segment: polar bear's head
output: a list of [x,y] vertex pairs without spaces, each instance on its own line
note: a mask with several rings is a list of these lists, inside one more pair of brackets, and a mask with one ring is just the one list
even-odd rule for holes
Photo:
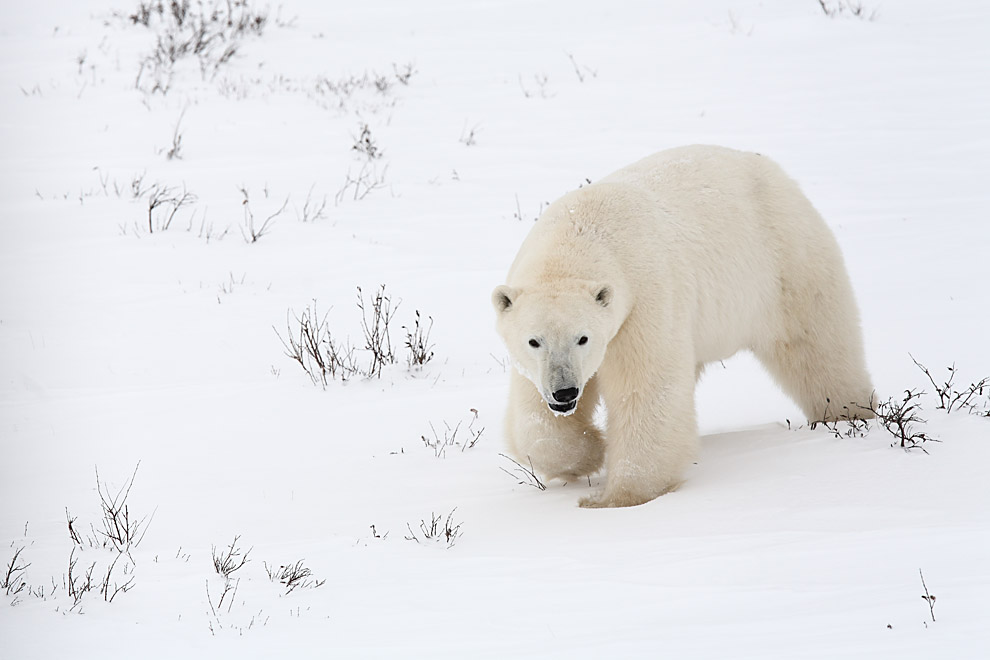
[[617,330],[612,309],[613,288],[607,285],[577,280],[564,286],[544,287],[510,287],[502,284],[493,291],[492,300],[497,316],[497,329],[507,347],[517,369],[534,384],[551,410],[560,415],[568,415],[574,412],[587,381],[596,373],[604,358],[607,346]]

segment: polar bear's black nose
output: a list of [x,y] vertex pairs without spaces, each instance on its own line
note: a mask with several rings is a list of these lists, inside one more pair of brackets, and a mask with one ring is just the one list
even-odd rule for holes
[[576,388],[572,387],[557,390],[553,394],[553,398],[560,403],[568,403],[573,401],[577,398],[579,390]]

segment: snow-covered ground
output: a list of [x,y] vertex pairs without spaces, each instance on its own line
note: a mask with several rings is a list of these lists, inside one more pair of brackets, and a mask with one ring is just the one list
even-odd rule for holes
[[[268,16],[261,32],[207,46],[203,72],[195,53],[178,59],[166,94],[149,59],[165,23],[131,24],[137,1],[60,2],[7,7],[0,30],[0,560],[13,571],[0,604],[0,656],[6,658],[191,657],[990,658],[990,419],[963,411],[946,414],[908,352],[943,379],[955,362],[959,387],[990,374],[988,259],[990,252],[990,7],[980,0],[863,2],[865,18],[847,9],[829,18],[815,0],[620,2],[407,2],[250,4]],[[771,155],[800,183],[839,237],[861,306],[869,366],[882,396],[925,388],[922,430],[942,442],[906,453],[879,427],[853,439],[811,429],[753,360],[742,355],[710,370],[697,391],[702,454],[681,490],[630,510],[582,510],[575,502],[599,481],[530,487],[500,452],[508,362],[494,330],[489,299],[541,207],[564,192],[658,149],[694,142],[717,143]],[[375,378],[316,385],[284,352],[278,335],[314,301],[336,338],[362,345],[356,286],[368,297],[383,283],[393,302],[392,338],[400,361]],[[145,535],[128,556],[105,547],[97,472],[105,496],[128,486],[127,514]],[[433,359],[419,371],[406,368],[404,338],[417,310],[432,320]],[[225,581],[212,561],[232,543],[249,560]],[[300,561],[311,573],[292,591],[267,574]],[[434,513],[457,530],[452,545],[423,538]],[[245,241],[247,211],[260,224],[288,203],[257,242]],[[147,209],[156,189],[188,202]],[[379,159],[353,149],[366,125]],[[354,200],[362,170],[383,185]],[[459,423],[458,434],[441,456],[422,439],[443,441]],[[919,570],[936,602],[930,612]]]

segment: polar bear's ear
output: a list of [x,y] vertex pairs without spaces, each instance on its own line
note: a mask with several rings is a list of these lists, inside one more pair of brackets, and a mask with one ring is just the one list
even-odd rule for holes
[[493,290],[492,297],[492,302],[497,312],[504,312],[509,310],[513,304],[513,299],[517,296],[517,291],[513,288],[506,285],[500,285]]
[[604,285],[597,288],[597,292],[595,296],[596,301],[603,307],[608,307],[613,298],[613,291],[611,287],[607,285]]

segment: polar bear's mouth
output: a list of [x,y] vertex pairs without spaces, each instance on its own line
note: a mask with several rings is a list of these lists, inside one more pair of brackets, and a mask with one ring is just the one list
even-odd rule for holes
[[549,408],[556,413],[561,414],[568,414],[574,411],[578,402],[575,401],[564,403],[565,404],[552,403],[548,402]]

